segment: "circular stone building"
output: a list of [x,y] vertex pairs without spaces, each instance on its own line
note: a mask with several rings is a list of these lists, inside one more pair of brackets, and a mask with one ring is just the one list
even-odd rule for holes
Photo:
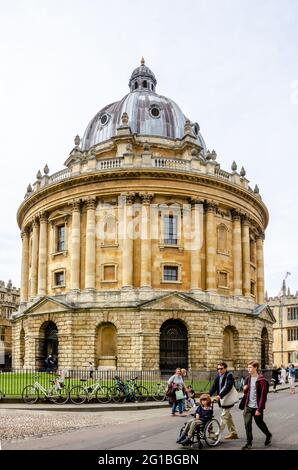
[[222,170],[215,151],[208,151],[200,132],[199,124],[188,119],[174,101],[156,93],[156,78],[142,58],[141,65],[134,70],[129,81],[129,92],[123,99],[102,108],[90,122],[82,139],[78,137],[62,171],[50,175],[47,164],[43,174],[39,171],[33,187],[29,186],[17,215],[22,238],[21,306],[13,321],[13,367],[42,367],[47,353],[57,355],[60,367],[81,367],[92,361],[100,368],[153,369],[173,369],[178,365],[193,369],[211,369],[223,358],[234,368],[244,367],[252,357],[267,365],[272,363],[271,349],[273,316],[264,299],[263,241],[269,215],[257,188],[251,190],[243,168],[238,174],[235,161],[230,172]]

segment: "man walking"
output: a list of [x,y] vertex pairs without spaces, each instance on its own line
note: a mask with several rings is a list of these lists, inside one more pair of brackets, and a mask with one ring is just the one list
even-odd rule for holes
[[217,398],[219,405],[222,409],[221,416],[221,431],[223,431],[226,425],[230,433],[224,439],[238,439],[238,437],[231,413],[231,408],[235,405],[224,406],[220,404],[220,399],[223,399],[230,391],[234,385],[234,378],[232,373],[227,370],[227,365],[224,361],[220,361],[217,366],[218,374],[215,379],[213,384],[209,392],[210,396],[217,394],[216,398]]
[[247,450],[252,448],[253,435],[252,434],[252,419],[254,418],[256,424],[262,432],[266,435],[265,446],[267,446],[271,444],[272,435],[263,419],[263,414],[268,393],[269,385],[264,376],[259,373],[259,363],[256,361],[250,361],[248,364],[248,371],[249,375],[245,380],[245,384],[243,389],[244,395],[242,399],[242,403],[244,407],[244,414],[243,412],[247,442],[242,448],[242,450]]

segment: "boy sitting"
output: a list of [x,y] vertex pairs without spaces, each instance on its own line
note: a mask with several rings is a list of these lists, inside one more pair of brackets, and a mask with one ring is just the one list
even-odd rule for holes
[[186,445],[190,445],[197,426],[201,426],[205,424],[209,420],[213,417],[213,410],[211,402],[211,398],[209,394],[202,394],[200,398],[200,405],[197,407],[195,417],[187,423],[182,434],[176,442],[184,446]]

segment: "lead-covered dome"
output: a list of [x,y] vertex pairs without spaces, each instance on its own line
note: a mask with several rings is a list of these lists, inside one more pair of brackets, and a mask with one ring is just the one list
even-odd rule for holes
[[[123,113],[127,113],[129,121],[128,124],[132,133],[145,136],[150,136],[164,137],[170,139],[182,139],[185,134],[184,128],[186,120],[188,120],[179,107],[174,101],[164,96],[156,94],[155,89],[157,81],[153,73],[149,67],[145,66],[145,62],[143,58],[140,66],[134,70],[129,81],[130,93],[123,97],[120,101],[110,104],[99,111],[88,125],[82,140],[81,147],[83,151],[87,150],[95,145],[110,139],[117,134],[117,129],[122,123],[121,118]],[[206,145],[200,133],[200,129],[198,123],[191,123],[193,135],[196,139],[197,144],[201,146],[203,154],[206,155]]]

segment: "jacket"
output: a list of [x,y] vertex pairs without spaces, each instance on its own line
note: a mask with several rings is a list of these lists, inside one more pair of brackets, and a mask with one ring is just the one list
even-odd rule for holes
[[[260,374],[257,379],[256,384],[256,393],[257,409],[259,412],[263,412],[267,398],[268,390],[267,382],[265,378],[262,374]],[[246,385],[248,386],[247,390],[245,390],[243,399],[244,405],[245,406],[247,406],[249,399],[250,391],[251,377],[250,375],[245,378],[245,382],[244,386]]]
[[[234,384],[234,378],[232,373],[228,371],[227,370],[223,376],[221,384],[221,390],[219,384],[220,374],[217,375],[210,390],[209,391],[210,396],[216,394],[220,396],[220,398],[222,398],[229,393],[232,388]],[[219,405],[223,408],[230,408],[235,405],[224,406],[220,405],[220,402]]]

